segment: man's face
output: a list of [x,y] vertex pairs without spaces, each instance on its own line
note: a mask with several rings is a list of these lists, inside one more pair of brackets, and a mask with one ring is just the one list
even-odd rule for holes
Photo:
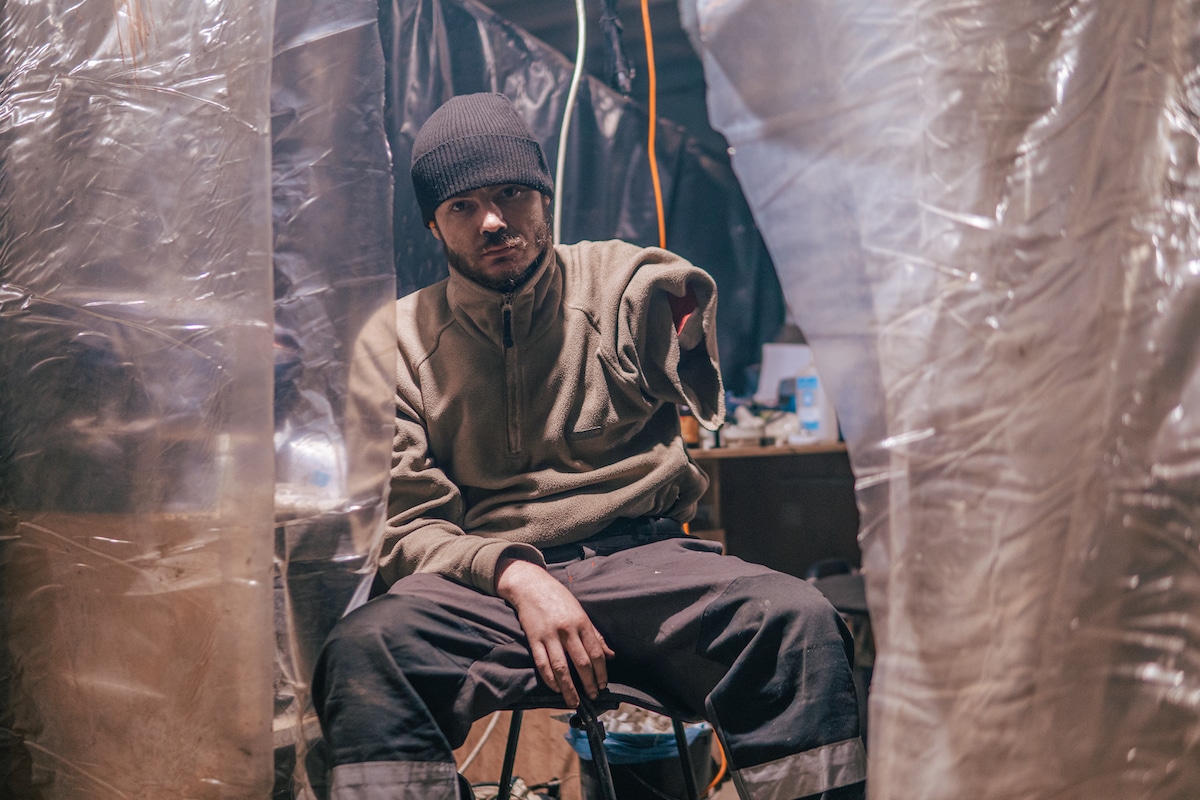
[[443,244],[450,266],[482,286],[501,291],[512,291],[525,282],[552,241],[548,210],[550,198],[531,188],[513,184],[502,184],[464,192],[445,201],[437,208],[430,229]]

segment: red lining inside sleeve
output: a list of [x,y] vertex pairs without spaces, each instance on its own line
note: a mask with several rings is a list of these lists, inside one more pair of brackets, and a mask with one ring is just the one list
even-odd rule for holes
[[668,298],[673,318],[676,333],[680,332],[690,317],[697,310],[698,302],[694,291],[689,287],[686,294],[682,297],[677,297],[669,294]]

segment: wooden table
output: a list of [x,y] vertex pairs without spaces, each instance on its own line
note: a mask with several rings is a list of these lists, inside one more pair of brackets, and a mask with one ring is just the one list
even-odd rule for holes
[[857,568],[861,562],[857,539],[859,516],[854,494],[854,479],[845,445],[841,442],[806,445],[766,446],[742,446],[689,451],[694,461],[710,476],[710,485],[690,526],[691,534],[724,542],[727,553],[801,577],[814,562],[829,558],[842,558]]

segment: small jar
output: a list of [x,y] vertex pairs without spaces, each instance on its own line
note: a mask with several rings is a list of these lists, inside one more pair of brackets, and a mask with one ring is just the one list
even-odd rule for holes
[[701,442],[700,439],[700,425],[697,419],[686,406],[679,406],[681,434],[685,444],[689,447],[699,447]]

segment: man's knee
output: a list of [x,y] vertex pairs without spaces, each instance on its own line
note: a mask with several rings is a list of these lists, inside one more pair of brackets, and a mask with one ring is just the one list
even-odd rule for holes
[[[404,672],[406,666],[417,662],[431,646],[426,639],[428,612],[406,598],[384,595],[353,611],[336,624],[322,647],[316,667],[313,686],[314,699],[319,712],[326,695],[340,685],[368,683],[368,677]],[[402,660],[396,657],[397,652],[405,654]]]
[[394,598],[385,595],[367,603],[338,621],[323,645],[322,654],[324,660],[339,662],[348,659],[353,660],[387,647],[388,642],[405,639],[413,633],[414,627],[404,603],[396,603]]
[[849,657],[853,655],[850,633],[840,615],[820,591],[807,582],[789,575],[774,572],[737,579],[722,598],[730,606],[725,612],[725,622],[732,629],[748,630],[763,636],[778,637],[781,645],[790,648],[814,648],[839,644]]
[[851,668],[852,646],[850,635],[836,610],[814,586],[792,576],[773,573],[739,577],[705,619],[728,671],[709,699],[710,709],[730,748],[731,764],[742,770],[803,754],[857,739],[859,732],[858,707]]

